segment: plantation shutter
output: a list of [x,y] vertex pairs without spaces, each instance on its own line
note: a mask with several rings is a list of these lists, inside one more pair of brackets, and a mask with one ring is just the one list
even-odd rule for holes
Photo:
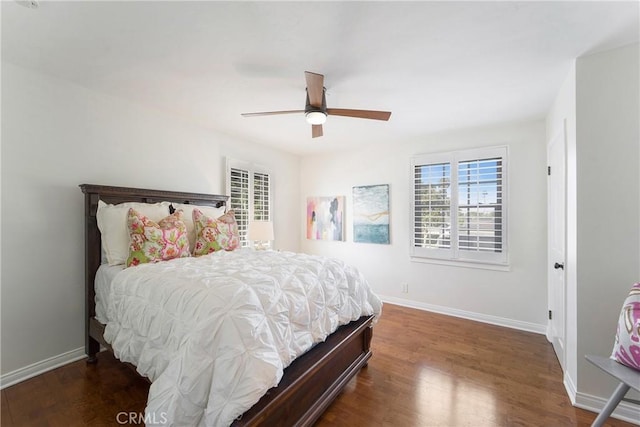
[[451,243],[450,238],[451,219],[450,210],[451,206],[450,193],[450,163],[439,163],[426,165],[419,164],[414,166],[414,246],[430,248],[449,248]]
[[234,211],[239,233],[241,244],[243,247],[248,245],[247,239],[249,215],[249,171],[231,167],[229,176],[230,188],[230,209]]
[[266,221],[270,220],[270,211],[269,207],[270,203],[270,197],[269,174],[256,172],[253,175],[253,219],[256,220]]
[[502,175],[502,158],[490,158],[459,162],[458,171],[458,246],[460,251],[487,252],[502,252]]
[[506,215],[506,173],[507,151],[505,147],[492,147],[455,152],[420,155],[411,159],[412,181],[412,239],[411,256],[419,258],[431,258],[455,261],[464,261],[495,264],[507,264]]
[[250,163],[227,159],[227,191],[230,196],[229,205],[229,209],[234,210],[238,228],[240,240],[243,247],[249,246],[248,234],[249,224],[251,220],[267,221],[272,220],[270,208],[271,202],[271,183],[270,174],[264,171],[264,169]]

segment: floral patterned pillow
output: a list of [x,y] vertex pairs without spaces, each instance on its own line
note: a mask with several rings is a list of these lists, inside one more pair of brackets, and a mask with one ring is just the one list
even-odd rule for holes
[[636,283],[632,287],[629,294],[625,300],[621,311],[613,350],[611,358],[625,365],[640,371],[640,283]]
[[192,209],[193,221],[195,226],[196,238],[193,256],[199,256],[222,250],[231,251],[240,247],[240,241],[236,219],[233,211],[229,211],[216,219],[207,216],[198,209]]
[[186,226],[182,219],[183,214],[181,210],[177,211],[156,223],[131,207],[128,212],[127,223],[130,238],[129,253],[126,263],[127,267],[144,263],[163,261],[175,258],[190,256]]
[[205,206],[189,204],[172,203],[174,210],[182,210],[184,214],[184,220],[187,230],[191,253],[194,250],[196,237],[195,226],[193,222],[193,209],[198,209],[206,215],[215,218],[217,218],[225,213],[225,206],[219,207]]

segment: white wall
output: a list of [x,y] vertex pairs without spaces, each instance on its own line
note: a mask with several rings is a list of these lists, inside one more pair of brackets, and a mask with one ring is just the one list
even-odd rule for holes
[[[547,139],[551,138],[561,127],[563,119],[567,121],[567,255],[566,261],[567,305],[567,327],[565,384],[572,400],[578,406],[596,410],[600,410],[618,382],[584,360],[586,353],[608,356],[611,352],[619,313],[622,303],[632,284],[640,279],[640,128],[639,73],[638,44],[627,47],[578,58],[557,96],[547,117]],[[628,419],[637,419],[637,412],[623,402],[613,414]]]
[[2,362],[1,371],[3,375],[84,346],[84,282],[83,195],[77,185],[87,183],[210,193],[224,193],[224,157],[230,155],[237,159],[261,163],[273,172],[274,192],[276,248],[299,250],[299,230],[288,226],[299,221],[299,158],[258,145],[235,140],[169,115],[135,105],[19,67],[2,61],[2,298],[1,305]]
[[639,44],[579,58],[576,64],[577,157],[577,314],[578,320],[577,363],[578,391],[587,395],[608,396],[614,388],[614,382],[583,359],[584,354],[607,355],[611,352],[619,313],[622,303],[633,283],[640,280],[640,169],[638,161],[640,154],[640,89]]
[[[416,141],[391,143],[387,146],[373,146],[365,150],[321,156],[305,156],[301,162],[301,195],[304,200],[309,196],[347,195],[346,212],[346,242],[333,242],[306,240],[304,214],[304,205],[297,209],[301,216],[301,249],[308,253],[338,256],[354,264],[362,270],[376,292],[389,301],[399,302],[425,308],[434,309],[542,332],[546,326],[547,301],[546,286],[546,164],[545,130],[543,122],[532,122],[458,131],[423,137]],[[507,144],[509,152],[509,216],[508,225],[510,252],[510,272],[415,262],[410,261],[410,157],[416,154]],[[351,199],[353,185],[390,184],[390,213],[391,245],[353,243]],[[409,286],[409,293],[402,293],[402,285],[405,281]]]

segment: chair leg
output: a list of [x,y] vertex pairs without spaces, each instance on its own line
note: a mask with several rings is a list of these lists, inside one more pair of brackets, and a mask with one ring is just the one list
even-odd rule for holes
[[623,398],[627,392],[630,388],[630,386],[622,382],[617,386],[617,387],[600,413],[591,425],[591,427],[601,427],[611,414]]

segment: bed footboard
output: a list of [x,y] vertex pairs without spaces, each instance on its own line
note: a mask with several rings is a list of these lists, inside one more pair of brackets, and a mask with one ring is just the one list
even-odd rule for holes
[[372,354],[370,348],[373,316],[365,316],[342,327],[308,352],[294,361],[284,372],[283,377],[278,386],[272,389],[257,403],[231,425],[235,427],[245,426],[274,425],[309,426],[315,422],[348,383],[368,361]]
[[[295,360],[286,368],[279,384],[267,392],[257,403],[234,422],[231,427],[242,427],[268,425],[311,426],[316,421],[349,382],[367,363],[372,354],[370,347],[372,336],[372,328],[373,316],[364,316],[359,319],[341,327],[323,342]],[[94,318],[89,323],[89,331],[91,338],[111,352],[111,346],[103,340],[104,326]]]

